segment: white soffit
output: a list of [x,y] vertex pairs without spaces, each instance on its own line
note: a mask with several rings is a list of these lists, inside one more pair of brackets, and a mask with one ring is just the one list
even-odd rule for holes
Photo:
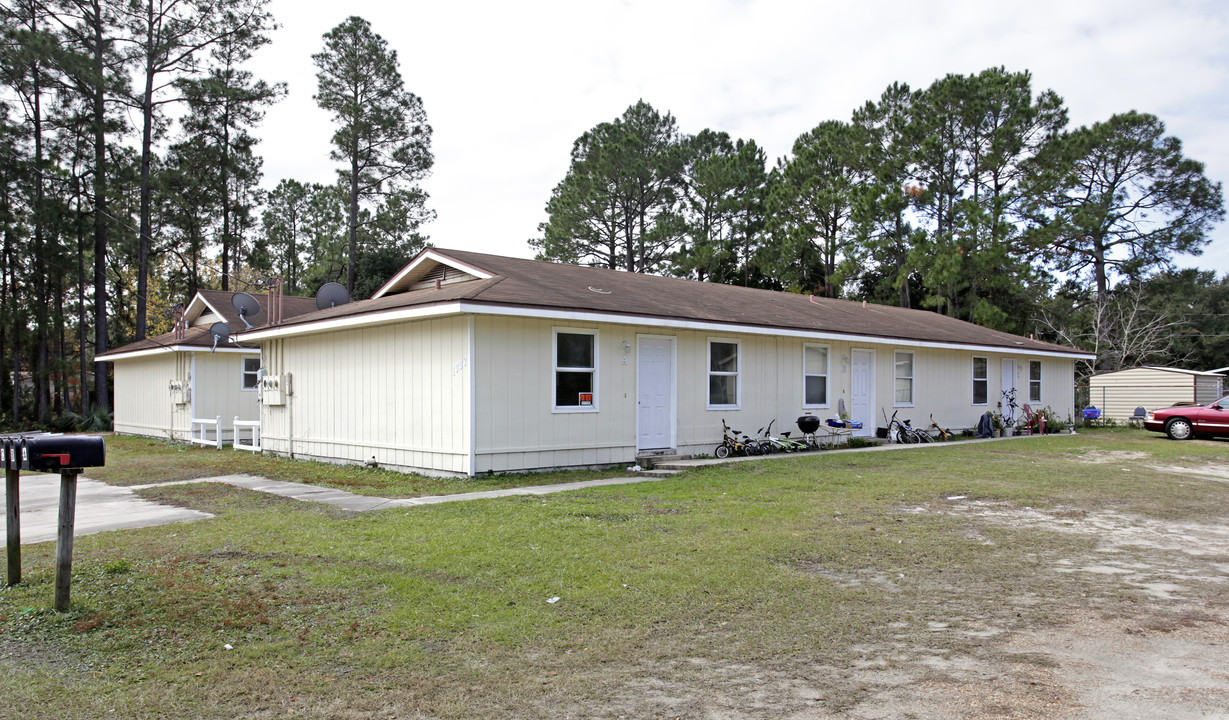
[[[155,348],[150,348],[107,356],[99,359],[102,361],[109,362],[117,360],[159,355],[168,352],[210,352],[209,347],[182,345],[169,345]],[[227,354],[238,354],[259,355],[261,351],[259,348],[241,348],[219,347],[213,352]]]

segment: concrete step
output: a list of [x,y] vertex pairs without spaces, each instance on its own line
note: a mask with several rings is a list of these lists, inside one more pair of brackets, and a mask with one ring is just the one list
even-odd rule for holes
[[652,453],[650,454],[641,454],[636,456],[636,464],[640,465],[642,468],[649,469],[657,467],[666,462],[670,462],[689,458],[690,456],[671,453]]
[[661,478],[671,477],[680,473],[682,470],[672,469],[655,468],[653,469],[643,470],[635,474],[642,476]]

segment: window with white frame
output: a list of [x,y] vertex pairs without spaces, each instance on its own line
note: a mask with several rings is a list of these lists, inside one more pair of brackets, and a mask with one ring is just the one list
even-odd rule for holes
[[914,353],[907,351],[895,351],[895,388],[894,405],[899,406],[912,406],[914,402]]
[[828,346],[804,344],[803,368],[804,372],[804,407],[829,407],[828,392],[829,357],[829,350]]
[[708,404],[710,408],[737,408],[739,404],[740,346],[738,341],[709,339],[709,396]]
[[554,333],[554,350],[553,354],[554,410],[562,412],[593,412],[597,410],[597,330],[556,329]]
[[1029,402],[1033,402],[1040,403],[1042,398],[1042,362],[1038,360],[1031,360],[1029,363]]
[[972,405],[988,405],[988,358],[976,356],[972,358]]
[[259,373],[261,365],[261,361],[259,357],[246,357],[243,359],[242,380],[242,389],[247,390],[256,390],[259,382]]

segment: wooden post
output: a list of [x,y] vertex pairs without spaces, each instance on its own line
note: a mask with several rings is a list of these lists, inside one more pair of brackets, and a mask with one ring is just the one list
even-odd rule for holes
[[69,608],[73,539],[75,514],[76,489],[79,470],[74,468],[61,469],[61,480],[58,531],[56,548],[54,609],[59,612],[67,612]]
[[5,474],[7,517],[6,515],[7,584],[11,586],[20,582],[21,578],[20,522],[19,513],[19,486],[20,470],[16,468],[6,468]]

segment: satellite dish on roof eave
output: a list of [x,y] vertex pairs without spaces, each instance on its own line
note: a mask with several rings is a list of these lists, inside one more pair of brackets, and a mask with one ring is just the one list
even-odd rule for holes
[[346,304],[350,301],[349,293],[345,287],[335,282],[329,282],[320,287],[316,294],[315,298],[317,309],[322,310]]
[[213,343],[211,349],[211,354],[214,353],[219,342],[224,342],[230,337],[230,329],[227,323],[221,322],[217,322],[210,326],[209,332],[213,339]]
[[245,323],[246,329],[251,330],[253,327],[246,317],[258,315],[261,308],[258,300],[253,296],[247,293],[241,292],[237,292],[232,296],[231,301],[233,307],[239,315],[240,319]]

